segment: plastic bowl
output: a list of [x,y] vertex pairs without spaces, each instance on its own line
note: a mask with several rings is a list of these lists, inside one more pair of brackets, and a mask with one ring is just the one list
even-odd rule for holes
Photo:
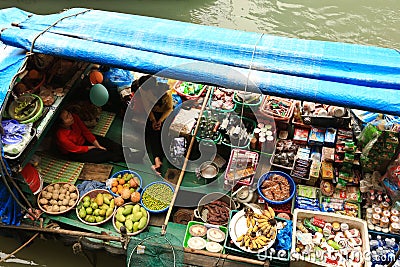
[[[128,231],[127,234],[128,236],[132,236],[136,235],[140,233],[146,229],[149,223],[150,219],[150,215],[148,211],[146,209],[147,217],[147,222],[145,226],[141,229],[135,232],[129,233]],[[120,229],[117,228],[116,223],[116,216],[117,212],[114,212],[112,221],[113,223],[114,229],[119,233],[120,233]],[[133,206],[137,205],[132,202],[129,202],[124,204],[120,207],[123,207],[127,205],[133,205]],[[142,207],[142,206],[139,202],[138,205]],[[118,208],[117,209],[118,211]]]
[[[43,110],[43,103],[42,99],[38,96],[33,94],[27,94],[23,95],[18,98],[18,102],[14,101],[9,105],[8,112],[11,118],[17,120],[21,123],[27,123],[36,121],[41,115]],[[20,102],[25,101],[29,103],[33,100],[36,98],[39,99],[36,101],[34,106],[32,107],[30,113],[22,117],[17,118],[15,114],[15,109],[17,106],[19,101]]]
[[[161,213],[167,211],[169,207],[169,205],[166,207],[160,210],[153,210],[147,207],[146,206],[143,202],[143,197],[146,192],[150,187],[155,185],[158,184],[162,184],[166,186],[171,190],[172,194],[174,193],[174,188],[168,183],[160,181],[156,182],[153,182],[148,185],[143,189],[142,196],[140,203],[145,209],[151,213]],[[165,192],[162,193],[165,195]]]
[[142,178],[137,172],[130,170],[122,170],[112,175],[106,182],[106,186],[109,192],[115,197],[119,197],[120,195],[117,193],[112,192],[111,188],[112,188],[111,184],[114,178],[116,178],[120,175],[122,176],[126,173],[130,173],[134,175],[139,178],[140,183],[139,187],[135,190],[139,192],[142,190],[142,185],[143,183]]
[[86,221],[79,216],[79,211],[82,206],[83,198],[86,196],[90,196],[90,198],[96,198],[96,196],[100,193],[104,194],[108,194],[111,193],[107,190],[103,189],[95,189],[88,192],[81,196],[81,197],[79,200],[76,210],[76,214],[79,220],[84,223],[88,225],[93,225],[93,226],[102,224],[110,220],[115,212],[116,208],[116,206],[114,206],[113,212],[108,217],[103,220],[99,222],[92,222],[94,223],[88,222]]
[[[294,197],[296,190],[296,185],[292,177],[289,175],[283,172],[279,171],[269,171],[261,176],[258,181],[257,187],[258,193],[266,202],[270,204],[274,204],[278,205],[287,203],[288,202]],[[281,201],[277,201],[271,200],[265,197],[261,190],[261,186],[264,180],[266,180],[270,178],[270,176],[274,175],[275,174],[285,177],[288,181],[290,186],[290,196],[286,199]]]

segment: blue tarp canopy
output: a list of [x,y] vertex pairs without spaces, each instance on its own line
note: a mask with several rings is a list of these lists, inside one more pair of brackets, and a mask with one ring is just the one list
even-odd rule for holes
[[[36,52],[153,74],[176,79],[214,84],[224,87],[240,90],[256,91],[260,90],[265,94],[329,104],[396,115],[400,115],[400,53],[392,49],[341,43],[295,39],[174,21],[105,11],[74,8],[58,14],[25,16],[22,20],[17,17],[13,20],[18,26],[9,25],[1,33],[0,40],[6,44]],[[0,14],[11,10],[0,10]],[[14,8],[14,12],[22,12]]]
[[[3,103],[11,84],[13,78],[22,66],[24,62],[26,55],[25,50],[18,48],[12,47],[0,42],[0,103]],[[14,8],[6,9],[0,12],[0,28],[2,29],[10,26],[10,23],[17,20],[18,21],[25,19],[27,17],[28,13],[18,9]]]

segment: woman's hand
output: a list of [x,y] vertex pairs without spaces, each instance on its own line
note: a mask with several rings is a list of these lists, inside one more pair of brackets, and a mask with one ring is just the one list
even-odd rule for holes
[[107,150],[105,147],[101,146],[97,140],[96,139],[93,143],[93,144],[95,147],[96,148],[103,150]]
[[153,130],[157,131],[161,129],[161,122],[157,121],[153,121],[152,124],[152,126]]

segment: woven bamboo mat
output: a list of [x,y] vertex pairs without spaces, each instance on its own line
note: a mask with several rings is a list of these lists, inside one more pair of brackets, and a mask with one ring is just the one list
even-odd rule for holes
[[45,183],[68,182],[74,184],[78,178],[82,170],[84,163],[64,160],[47,155],[41,155],[40,170],[40,174],[42,178]]
[[104,137],[107,133],[116,115],[115,113],[110,112],[106,111],[102,111],[98,122],[95,127],[94,127],[90,129],[92,133]]

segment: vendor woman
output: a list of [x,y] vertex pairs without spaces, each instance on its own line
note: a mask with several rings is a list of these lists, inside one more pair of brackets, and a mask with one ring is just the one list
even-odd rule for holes
[[67,156],[69,160],[83,162],[99,163],[112,161],[113,162],[119,162],[124,161],[122,146],[107,138],[101,136],[93,135],[79,117],[78,115],[71,113],[65,109],[61,111],[59,124],[56,133],[57,145],[61,153]]

